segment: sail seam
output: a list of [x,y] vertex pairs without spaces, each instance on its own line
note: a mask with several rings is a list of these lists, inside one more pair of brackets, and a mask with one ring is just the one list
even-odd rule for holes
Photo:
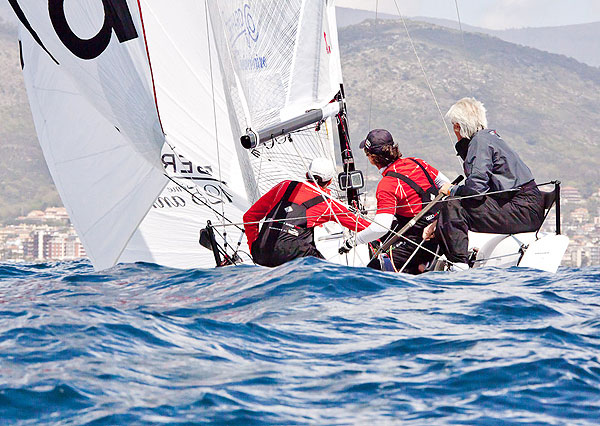
[[137,1],[138,5],[140,17],[140,22],[142,27],[142,31],[146,53],[148,61],[149,68],[152,86],[153,93],[156,109],[157,114],[162,133],[164,134],[164,129],[163,127],[158,104],[157,95],[153,70],[146,33],[141,4],[140,0]]

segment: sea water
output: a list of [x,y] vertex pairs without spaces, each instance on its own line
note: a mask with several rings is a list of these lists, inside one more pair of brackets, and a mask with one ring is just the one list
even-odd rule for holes
[[560,269],[556,275],[528,269],[484,269],[458,273],[430,273],[416,277],[338,266],[314,259],[304,259],[273,269],[246,266],[207,270],[180,271],[149,264],[122,265],[97,274],[87,262],[20,265],[0,264],[0,424],[120,425],[125,424],[366,424],[441,425],[445,424],[518,425],[600,424],[600,268]]

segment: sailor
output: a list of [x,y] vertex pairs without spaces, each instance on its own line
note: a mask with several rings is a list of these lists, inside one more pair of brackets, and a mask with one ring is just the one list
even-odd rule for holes
[[[281,182],[260,198],[245,214],[243,218],[249,247],[255,263],[265,266],[274,267],[297,258],[312,256],[323,259],[322,255],[316,247],[314,239],[314,228],[330,221],[337,221],[352,231],[361,231],[370,225],[369,221],[359,218],[347,209],[344,205],[330,197],[329,186],[335,174],[335,170],[332,161],[325,158],[314,158],[310,164],[306,182],[301,182],[288,180]],[[259,221],[266,218],[259,232]]]
[[[458,141],[455,146],[457,153],[463,161],[463,166],[466,177],[464,184],[460,185],[445,184],[439,191],[446,195],[451,195],[458,198],[442,204],[438,222],[428,227],[424,233],[424,238],[432,238],[434,233],[449,261],[454,263],[454,269],[468,269],[468,230],[485,233],[508,234],[537,231],[541,226],[543,219],[543,197],[538,189],[531,171],[514,150],[500,136],[497,131],[487,128],[486,110],[482,103],[473,98],[463,98],[454,104],[445,115],[451,122]],[[489,192],[494,193],[487,196],[476,197]]]
[[[377,210],[373,223],[366,229],[356,234],[356,244],[363,244],[383,238],[382,242],[393,235],[388,232],[392,229],[396,231],[405,225],[422,210],[422,207],[432,201],[438,193],[438,189],[449,181],[443,174],[421,159],[409,157],[404,158],[392,136],[386,129],[376,129],[370,131],[365,139],[360,144],[371,164],[378,168],[383,176],[376,190]],[[428,263],[433,259],[433,254],[419,247],[423,229],[435,219],[438,209],[434,207],[411,228],[390,248],[389,261],[384,264],[380,259],[374,259],[368,266],[378,269],[388,270],[387,264],[391,263],[391,270],[415,274],[424,272]],[[349,251],[355,242],[349,238],[340,249],[340,253]],[[424,243],[423,247],[431,251],[436,249],[437,243],[430,241]]]

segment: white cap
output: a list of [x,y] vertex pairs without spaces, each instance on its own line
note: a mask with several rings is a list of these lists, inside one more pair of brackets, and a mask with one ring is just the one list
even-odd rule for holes
[[316,157],[318,158],[313,159],[309,167],[309,172],[315,177],[320,177],[324,183],[334,178],[335,170],[333,165],[332,160],[321,157]]

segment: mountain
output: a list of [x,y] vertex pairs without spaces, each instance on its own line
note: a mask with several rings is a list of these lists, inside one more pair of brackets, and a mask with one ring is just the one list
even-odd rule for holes
[[[589,191],[598,188],[600,176],[600,69],[582,64],[573,59],[513,44],[480,33],[464,33],[465,43],[469,48],[465,54],[461,32],[425,23],[409,22],[409,31],[443,114],[459,98],[473,95],[487,105],[490,128],[496,128],[506,141],[515,147],[533,171],[539,182],[556,178]],[[386,20],[377,22],[370,20],[360,24],[342,28],[339,35],[351,131],[354,143],[364,138],[369,128],[387,127],[399,142],[403,154],[420,156],[453,175],[461,169],[454,153],[454,137],[449,137],[402,25],[399,21]],[[366,166],[364,155],[359,152],[355,155]]]
[[348,8],[340,7],[336,7],[336,15],[337,27],[341,29],[345,27],[358,24],[366,20],[378,18],[384,20],[392,19],[394,20],[398,19],[398,15],[384,14],[378,13],[377,17],[374,11],[365,10]]
[[[527,28],[500,30],[494,30],[462,23],[462,30],[466,32],[473,32],[491,35],[505,41],[524,46],[531,47],[551,53],[560,54],[571,57],[590,66],[600,67],[600,22],[593,23],[570,25],[555,27]],[[369,19],[375,19],[374,11],[337,7],[336,14],[339,28],[357,24]],[[458,30],[460,24],[455,20],[424,17],[409,17],[411,21],[427,22],[435,25]],[[382,20],[399,19],[398,15],[378,14],[378,19]]]
[[[571,57],[583,63],[600,68],[600,22],[572,25],[556,27],[530,28],[499,30],[494,30],[466,25],[462,25],[463,31],[483,33],[497,37],[505,41],[534,48],[552,53],[560,54]],[[421,17],[417,17],[412,19],[454,29],[460,29],[457,21]]]
[[38,209],[53,205],[60,205],[60,200],[51,179],[36,136],[27,98],[20,66],[18,45],[14,26],[0,22],[0,78],[0,158],[0,221],[15,217],[33,209]]

